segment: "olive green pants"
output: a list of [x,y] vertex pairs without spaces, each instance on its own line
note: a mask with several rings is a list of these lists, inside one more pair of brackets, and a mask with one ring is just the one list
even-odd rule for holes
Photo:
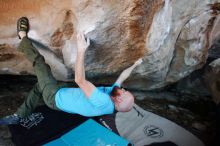
[[16,112],[19,116],[24,117],[28,115],[36,108],[40,101],[44,101],[44,102],[49,108],[53,109],[58,110],[58,109],[55,104],[55,95],[58,89],[61,88],[57,83],[56,79],[52,75],[50,67],[46,64],[43,56],[39,54],[39,53],[36,49],[32,44],[31,40],[30,40],[26,37],[24,37],[21,42],[18,48],[18,50],[22,52],[27,58],[27,59],[33,63],[33,66],[38,82],[29,93],[24,102],[18,109]]

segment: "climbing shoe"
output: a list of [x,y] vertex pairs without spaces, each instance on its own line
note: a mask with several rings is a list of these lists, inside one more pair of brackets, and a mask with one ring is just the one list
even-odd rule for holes
[[6,125],[19,124],[21,118],[16,114],[12,114],[14,115],[11,115],[4,117],[0,119],[0,125]]
[[20,40],[22,38],[19,36],[19,32],[21,31],[25,31],[27,34],[29,30],[29,21],[27,17],[22,17],[18,19],[17,24],[17,34]]

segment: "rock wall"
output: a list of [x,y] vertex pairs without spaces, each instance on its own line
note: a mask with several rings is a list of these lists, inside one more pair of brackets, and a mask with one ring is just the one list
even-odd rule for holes
[[33,69],[29,61],[20,53],[16,49],[19,43],[16,33],[16,22],[19,17],[23,16],[27,16],[30,20],[31,29],[28,36],[33,40],[34,44],[44,57],[51,68],[55,77],[59,80],[69,81],[73,79],[73,73],[76,56],[76,32],[83,32],[93,41],[86,54],[85,64],[87,77],[96,84],[113,83],[122,70],[131,65],[139,58],[143,58],[144,62],[135,70],[129,79],[125,82],[124,86],[130,88],[146,90],[150,90],[163,87],[171,83],[173,83],[188,75],[193,71],[201,67],[205,64],[208,54],[208,49],[216,38],[219,37],[219,20],[220,0],[115,0],[63,0],[62,2],[58,0],[37,0],[33,1],[27,0],[6,0],[8,1],[0,0],[0,74],[34,74]]
[[219,104],[220,102],[220,58],[218,59],[217,59],[210,63],[208,67],[206,68],[205,77],[204,75],[204,80],[212,96],[213,100],[216,104]]

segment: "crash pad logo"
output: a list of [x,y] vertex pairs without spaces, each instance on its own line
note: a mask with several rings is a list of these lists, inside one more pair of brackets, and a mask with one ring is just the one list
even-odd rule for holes
[[20,121],[20,125],[28,129],[32,128],[33,127],[38,125],[44,118],[43,114],[41,113],[33,113],[27,117],[21,119]]
[[164,133],[163,130],[156,126],[152,125],[149,125],[145,126],[143,130],[144,130],[145,135],[152,138],[157,138],[162,137]]

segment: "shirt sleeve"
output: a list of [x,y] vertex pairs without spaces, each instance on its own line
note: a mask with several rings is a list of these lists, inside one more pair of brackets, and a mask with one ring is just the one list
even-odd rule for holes
[[108,94],[110,94],[114,88],[114,87],[118,86],[116,87],[120,87],[120,85],[116,83],[115,83],[110,87],[105,87],[105,88],[104,92]]
[[109,94],[106,94],[106,93],[102,91],[97,88],[95,88],[88,100],[89,100],[90,103],[94,106],[98,108],[101,108],[99,107],[103,108],[107,107],[112,104],[111,98],[110,98]]

